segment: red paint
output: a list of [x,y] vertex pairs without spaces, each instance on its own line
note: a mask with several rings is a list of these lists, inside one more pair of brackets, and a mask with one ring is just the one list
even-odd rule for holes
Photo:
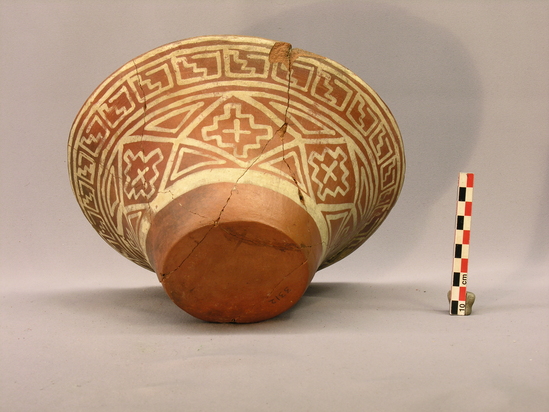
[[459,294],[459,301],[466,301],[466,296],[467,292],[466,287],[460,287]]
[[471,187],[472,188],[474,184],[474,174],[470,173],[471,174],[467,174],[467,187]]
[[465,216],[471,216],[472,214],[472,202],[466,202],[465,205]]
[[470,241],[470,230],[463,230],[463,234],[462,243],[464,245],[469,245]]
[[468,259],[462,259],[461,264],[461,272],[464,273],[468,273]]

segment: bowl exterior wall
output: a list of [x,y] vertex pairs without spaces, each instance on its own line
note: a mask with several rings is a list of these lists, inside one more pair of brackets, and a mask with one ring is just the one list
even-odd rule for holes
[[[403,182],[405,166],[403,146],[398,128],[390,111],[373,90],[349,70],[329,59],[292,48],[289,44],[258,38],[234,36],[207,36],[172,43],[146,53],[123,66],[101,84],[78,113],[70,133],[68,155],[69,174],[74,193],[86,217],[103,239],[129,259],[146,268],[155,270],[147,251],[147,237],[155,216],[176,198],[205,185],[230,182],[227,200],[239,184],[256,185],[284,196],[308,213],[315,222],[323,243],[319,266],[324,267],[346,256],[357,248],[377,229],[397,200]],[[222,213],[211,217],[213,223]]]

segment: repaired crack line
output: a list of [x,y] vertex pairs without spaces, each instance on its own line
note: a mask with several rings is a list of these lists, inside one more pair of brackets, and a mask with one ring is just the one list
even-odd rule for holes
[[[163,281],[170,275],[180,269],[210,233],[214,227],[218,227],[220,220],[234,193],[239,182],[262,156],[273,139],[277,137],[281,140],[282,148],[282,160],[286,165],[295,184],[298,191],[298,195],[301,203],[305,207],[305,200],[298,183],[294,172],[286,159],[285,154],[284,137],[286,133],[288,125],[288,116],[290,105],[291,90],[292,70],[292,66],[293,60],[297,59],[300,53],[296,53],[293,57],[293,50],[291,45],[287,44],[287,50],[282,60],[278,63],[287,64],[288,70],[287,97],[286,108],[284,114],[283,124],[277,129],[273,136],[263,147],[261,151],[251,163],[236,180],[225,203],[220,211],[218,216],[214,221],[203,237],[196,244],[178,266],[169,272],[161,275]],[[275,43],[271,50],[271,54],[279,44],[281,43]],[[141,85],[139,81],[140,88],[143,90]]]
[[[206,238],[213,229],[219,225],[219,222],[234,193],[239,182],[250,169],[261,157],[265,151],[267,147],[275,137],[278,132],[278,130],[273,136],[263,147],[261,151],[258,155],[236,180],[225,203],[219,213],[219,214],[205,234],[197,243],[191,250],[188,255],[184,258],[178,266],[169,272],[161,275],[163,281],[170,275],[180,269],[184,264],[191,256],[198,247]],[[285,126],[283,125],[281,128]]]
[[267,298],[271,296],[276,289],[290,276],[293,274],[302,267],[308,263],[308,258],[303,261],[303,262],[293,269],[278,282],[273,288],[266,296]]
[[286,133],[288,125],[289,120],[288,116],[291,102],[291,91],[293,63],[295,59],[299,58],[299,53],[295,54],[293,49],[291,45],[290,45],[286,54],[288,72],[287,95],[287,100],[286,107],[284,115],[284,122],[279,130],[281,133],[280,137],[282,148],[282,159],[287,167],[291,177],[294,182],[298,191],[298,196],[301,203],[306,208],[304,197],[297,180],[295,171],[291,167],[286,158],[285,151],[284,137]]
[[[141,92],[143,100],[143,108],[142,106],[143,114],[143,118],[141,134],[139,142],[140,144],[140,149],[145,158],[144,148],[145,134],[147,123],[147,110],[148,108],[147,97],[141,81],[139,70],[136,61],[132,60],[134,66],[137,83]],[[145,212],[148,216],[149,220],[152,220],[154,213],[150,203],[150,199],[147,199],[146,206],[147,204],[147,211]],[[145,188],[143,183],[140,184],[143,191]]]

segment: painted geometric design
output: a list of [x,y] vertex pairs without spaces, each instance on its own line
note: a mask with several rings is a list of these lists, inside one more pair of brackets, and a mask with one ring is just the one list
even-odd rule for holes
[[354,225],[352,224],[353,220],[353,209],[350,207],[332,212],[323,212],[324,217],[328,223],[328,227],[331,239],[338,239],[338,241],[334,242],[333,247],[337,249],[343,243],[347,236],[349,231]]
[[170,175],[169,179],[172,183],[184,176],[197,170],[204,168],[210,168],[216,166],[225,164],[226,161],[215,156],[203,152],[190,147],[181,146],[176,155],[174,166]]
[[231,49],[224,49],[225,69],[225,74],[230,77],[245,78],[266,78],[268,75],[268,56],[264,55],[246,52],[245,50]]
[[379,163],[383,163],[389,159],[394,158],[395,151],[394,144],[391,138],[387,133],[384,127],[380,126],[376,133],[372,135],[371,140],[374,151],[376,158]]
[[145,131],[152,135],[171,137],[177,137],[179,133],[188,123],[192,118],[192,116],[197,114],[204,105],[204,102],[198,102],[196,103],[179,107],[169,107],[169,110],[157,113],[154,118],[150,118],[145,125]]
[[79,145],[82,151],[86,151],[93,156],[97,156],[102,147],[104,142],[109,138],[110,132],[103,119],[98,113],[95,113],[91,120],[88,121],[84,132],[80,138]]
[[105,198],[107,208],[106,209],[111,220],[116,217],[118,207],[120,204],[120,196],[118,188],[118,181],[117,176],[116,169],[113,165],[109,171],[107,176],[106,189],[105,193],[106,199]]
[[301,153],[298,147],[294,145],[286,145],[285,143],[284,154],[276,153],[270,158],[261,161],[257,166],[260,168],[296,184],[301,192],[310,195],[310,189],[307,184],[307,180],[304,174],[301,158]]
[[135,151],[130,147],[125,150],[122,157],[124,167],[122,174],[124,177],[124,193],[129,201],[138,200],[142,203],[147,202],[154,196],[157,188],[155,184],[160,176],[159,164],[165,159],[161,150],[157,148],[146,153],[142,150]]
[[338,78],[327,72],[319,70],[316,78],[313,82],[311,93],[321,100],[330,104],[330,106],[334,107],[340,110],[345,107],[346,107],[354,92],[340,80]]
[[313,81],[315,72],[314,68],[309,65],[301,64],[299,62],[295,62],[292,64],[291,87],[294,89],[300,90],[306,92],[310,89],[312,81]]
[[82,205],[84,206],[86,210],[93,212],[98,212],[98,207],[96,201],[96,195],[94,187],[82,180],[78,182],[78,191],[76,192]]
[[452,272],[452,279],[450,295],[450,314],[457,315],[466,315],[467,286],[470,236],[474,179],[474,174],[470,173],[460,173],[458,180],[458,192],[454,246],[454,254]]
[[170,64],[173,68],[178,85],[184,85],[194,83],[201,81],[208,81],[217,79],[221,77],[222,59],[221,50],[214,50],[204,52],[201,50],[183,49],[181,53],[176,52],[171,55]]
[[271,126],[265,126],[260,124],[256,124],[253,114],[242,112],[242,104],[236,103],[226,103],[223,108],[223,114],[214,116],[211,125],[202,128],[202,137],[204,141],[210,142],[214,140],[217,147],[224,148],[229,148],[234,157],[247,159],[249,150],[258,149],[262,146],[262,142],[270,140],[273,136],[273,132]]
[[94,182],[96,168],[93,157],[86,153],[85,151],[80,152],[77,160],[78,164],[78,177],[84,181],[89,182],[87,183],[93,184]]
[[107,121],[109,127],[116,128],[125,117],[127,114],[132,113],[135,109],[136,104],[130,96],[130,93],[126,85],[122,85],[115,91],[114,95],[100,106],[99,111]]
[[248,37],[210,36],[176,42],[151,51],[131,61],[105,80],[90,97],[76,117],[69,138],[69,171],[73,189],[84,214],[101,236],[118,251],[141,266],[151,269],[145,250],[147,225],[169,200],[192,189],[195,181],[203,183],[229,182],[235,184],[245,175],[260,175],[270,186],[312,213],[321,233],[324,249],[324,267],[346,256],[362,244],[380,225],[398,197],[404,176],[404,155],[398,128],[390,112],[375,92],[354,74],[331,60],[296,50],[288,61],[273,60],[270,52],[276,42]]
[[344,196],[349,192],[350,186],[347,180],[350,172],[345,163],[349,158],[340,147],[336,147],[335,150],[325,147],[322,153],[312,152],[309,157],[308,162],[312,168],[311,180],[317,185],[316,195],[322,202],[326,201],[327,196],[335,197],[339,194]]
[[318,138],[335,137],[337,133],[332,129],[323,124],[317,120],[313,118],[301,115],[298,111],[292,111],[288,113],[288,118],[294,128],[298,130],[301,136],[305,138]]
[[352,123],[359,129],[363,131],[369,136],[371,129],[377,128],[380,122],[379,119],[368,105],[363,96],[357,94],[354,97],[352,102],[349,106],[347,113]]
[[148,98],[153,97],[169,89],[173,88],[173,81],[170,70],[170,65],[167,63],[155,67],[139,74],[138,81],[138,87],[142,89],[146,92]]

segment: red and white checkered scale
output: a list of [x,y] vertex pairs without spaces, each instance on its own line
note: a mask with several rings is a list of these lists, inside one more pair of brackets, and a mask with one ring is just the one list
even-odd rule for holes
[[467,284],[469,257],[469,251],[473,194],[474,178],[474,174],[470,173],[460,173],[458,183],[458,193],[455,236],[454,247],[454,253],[452,277],[452,284],[450,292],[450,314],[455,315],[464,315],[469,314],[471,308],[467,312]]

